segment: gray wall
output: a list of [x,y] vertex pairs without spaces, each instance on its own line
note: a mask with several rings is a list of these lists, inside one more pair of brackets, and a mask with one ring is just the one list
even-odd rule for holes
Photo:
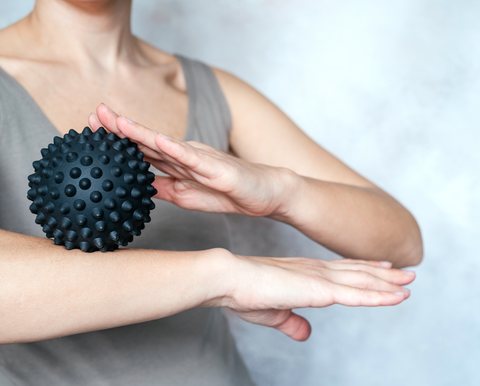
[[[394,195],[416,215],[424,234],[425,260],[416,270],[418,278],[411,288],[413,297],[398,307],[375,309],[351,309],[337,306],[321,310],[300,310],[313,324],[313,333],[308,342],[293,342],[276,331],[231,320],[238,343],[258,385],[326,385],[330,386],[365,385],[413,386],[438,385],[480,385],[480,376],[473,368],[480,363],[480,259],[478,248],[480,237],[479,130],[480,76],[480,3],[475,1],[373,0],[335,2],[330,0],[153,1],[137,0],[134,4],[134,31],[141,37],[166,50],[191,56],[231,71],[254,85],[280,106],[312,137],[357,170]],[[260,220],[256,234],[247,233],[237,244],[237,251],[331,258],[331,254],[290,229]],[[29,12],[33,1],[0,2],[0,28]],[[279,240],[279,232],[285,242],[268,251],[262,246],[265,239]]]

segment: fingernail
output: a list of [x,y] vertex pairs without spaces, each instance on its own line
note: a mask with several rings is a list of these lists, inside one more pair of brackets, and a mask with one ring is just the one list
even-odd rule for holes
[[95,119],[99,122],[98,116],[94,113],[92,112],[91,111],[91,115],[93,115]]
[[391,268],[392,264],[391,262],[385,261],[380,261],[379,264],[384,267]]
[[407,270],[403,270],[402,268],[402,272],[410,276],[414,276],[415,274],[415,272],[413,271]]
[[405,296],[405,293],[403,292],[392,292],[396,295],[398,295]]
[[103,104],[106,108],[107,106],[107,108],[111,113],[116,114],[108,105],[102,102],[101,104]]
[[128,123],[133,124],[134,124],[136,123],[132,120],[122,115],[120,115],[121,117],[125,119]]
[[410,290],[406,288],[402,288],[403,291],[405,295],[409,295],[410,294]]

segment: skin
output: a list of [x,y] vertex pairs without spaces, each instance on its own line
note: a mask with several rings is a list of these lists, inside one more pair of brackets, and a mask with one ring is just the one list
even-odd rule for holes
[[[184,75],[175,57],[154,48],[131,35],[129,23],[131,3],[127,1],[38,0],[33,12],[24,19],[0,32],[0,65],[26,89],[60,133],[85,126],[85,112],[96,111],[87,119],[94,130],[100,126],[138,142],[153,165],[171,176],[156,179],[157,197],[188,209],[269,217],[292,225],[316,241],[349,258],[330,262],[301,258],[274,258],[239,256],[222,249],[193,252],[178,252],[126,249],[107,254],[67,251],[48,240],[0,230],[0,343],[28,342],[162,318],[193,307],[228,307],[247,321],[275,328],[296,340],[306,340],[312,330],[308,321],[291,311],[296,308],[329,306],[336,303],[351,306],[382,306],[399,304],[409,296],[409,291],[403,287],[414,280],[414,273],[391,268],[418,264],[422,256],[421,232],[411,214],[390,196],[356,173],[311,140],[276,107],[258,92],[232,75],[218,69],[214,70],[230,105],[233,121],[230,145],[235,156],[222,153],[203,144],[181,141],[186,132],[188,99]],[[122,114],[143,124],[132,123],[118,114]],[[116,113],[100,101],[114,107]]]
[[416,263],[418,245],[406,242],[405,238],[421,237],[413,231],[418,230],[415,220],[399,203],[378,188],[368,186],[364,187],[320,180],[299,175],[291,169],[257,164],[224,153],[198,142],[182,142],[135,123],[128,118],[120,117],[108,106],[100,105],[97,109],[98,116],[92,114],[89,119],[90,126],[95,130],[102,126],[122,137],[126,136],[140,144],[149,161],[158,169],[166,173],[171,177],[157,177],[154,184],[159,193],[156,197],[173,203],[186,209],[222,213],[236,213],[249,216],[266,216],[292,225],[316,241],[346,257],[363,258],[370,255],[379,260],[385,258],[402,266]]

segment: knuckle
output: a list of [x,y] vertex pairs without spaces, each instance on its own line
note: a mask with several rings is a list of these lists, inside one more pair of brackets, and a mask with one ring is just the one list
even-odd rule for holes
[[355,294],[360,297],[363,298],[367,296],[367,291],[365,289],[361,288],[354,288]]

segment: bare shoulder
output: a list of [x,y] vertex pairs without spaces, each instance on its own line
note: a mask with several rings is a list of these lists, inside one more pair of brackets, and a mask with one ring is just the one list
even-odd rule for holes
[[265,160],[256,157],[260,153],[256,147],[258,146],[251,146],[251,142],[262,143],[271,143],[275,138],[288,137],[306,137],[288,116],[270,100],[252,86],[238,77],[226,71],[215,68],[213,70],[225,95],[231,111],[233,124],[232,123],[231,144],[234,151],[242,157],[254,162],[260,162]]
[[282,124],[288,126],[293,130],[298,129],[292,121],[288,118],[286,114],[264,95],[254,87],[235,75],[223,70],[216,68],[212,68],[225,95],[234,116],[234,129],[243,130],[242,126],[245,126],[247,122],[253,120],[258,121],[269,120],[274,126],[276,121],[281,121]]
[[234,75],[219,69],[213,69],[228,102],[231,111],[233,124],[230,139],[230,144],[235,154],[242,158],[252,162],[288,168],[302,175],[327,181],[363,186],[373,186],[371,183],[350,168],[314,141],[295,124],[284,112],[265,96],[254,88]]
[[235,75],[231,73],[221,69],[212,67],[212,71],[213,70],[218,80],[223,91],[228,99],[235,100],[236,103],[240,102],[245,99],[249,100],[248,99],[252,97],[258,98],[265,101],[263,102],[268,102],[268,99],[266,98],[259,92],[253,87]]
[[[233,122],[231,140],[234,142],[232,148],[236,144],[242,142],[241,137],[253,135],[261,135],[270,136],[270,127],[284,127],[288,130],[298,130],[294,123],[270,100],[252,86],[238,77],[224,70],[213,68],[215,74],[227,100],[231,111]],[[261,125],[261,130],[258,129]]]

